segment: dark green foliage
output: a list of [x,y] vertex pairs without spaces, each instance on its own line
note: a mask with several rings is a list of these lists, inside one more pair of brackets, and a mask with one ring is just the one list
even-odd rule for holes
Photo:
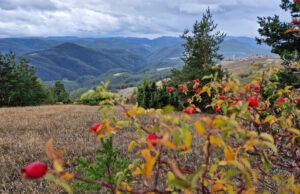
[[162,87],[157,87],[154,81],[149,83],[149,82],[145,80],[143,84],[138,87],[137,94],[137,99],[138,104],[140,107],[149,108],[162,108],[168,105],[171,105],[175,107],[179,107],[179,102],[178,95],[173,91],[169,92],[168,88],[167,87],[164,83]]
[[56,81],[54,86],[53,87],[49,86],[48,87],[46,91],[47,91],[47,98],[45,102],[49,104],[54,104],[60,102],[65,103],[63,104],[70,103],[71,101],[69,97],[69,94],[65,91],[64,84],[62,82],[58,81]]
[[[258,30],[259,34],[263,37],[257,37],[256,39],[259,44],[265,43],[270,46],[272,46],[272,52],[280,55],[284,59],[290,60],[295,58],[295,54],[297,58],[296,61],[300,59],[299,51],[300,53],[300,39],[292,33],[283,33],[287,30],[294,26],[293,25],[290,20],[288,23],[280,21],[279,16],[276,15],[272,17],[271,16],[265,17],[258,17],[258,22],[260,26]],[[300,10],[300,5],[293,0],[282,0],[282,4],[280,6],[284,11],[289,11],[292,16],[296,16]]]
[[[170,83],[177,88],[180,84],[187,83],[191,81],[196,79],[200,80],[200,88],[210,81],[208,80],[202,80],[203,76],[216,75],[218,79],[221,79],[225,74],[223,70],[215,65],[216,62],[223,59],[222,55],[218,54],[219,46],[223,41],[225,37],[225,34],[220,32],[213,33],[217,27],[217,26],[212,19],[212,16],[209,9],[208,9],[202,18],[200,22],[196,21],[193,27],[192,35],[188,35],[190,30],[186,30],[181,37],[187,41],[183,45],[185,50],[183,59],[184,63],[183,70],[173,69]],[[203,111],[208,111],[205,107],[211,102],[211,98],[203,94],[201,103],[194,103]],[[187,96],[182,94],[180,98],[181,100],[181,104],[185,104],[186,99],[194,95],[195,93],[192,89],[194,85],[190,84],[188,86],[190,91]]]
[[43,84],[35,75],[35,69],[29,66],[29,63],[23,58],[16,59],[16,55],[12,53],[9,53],[3,56],[0,52],[0,106],[16,106],[37,105],[44,101],[46,97],[46,92]]
[[[284,62],[283,64],[289,66],[291,61],[300,61],[300,40],[299,36],[295,35],[295,32],[285,33],[285,31],[295,26],[291,21],[287,23],[280,21],[279,16],[276,15],[272,17],[271,16],[267,17],[258,17],[258,22],[260,26],[258,30],[259,34],[263,37],[257,37],[256,39],[259,44],[265,43],[270,46],[272,46],[272,52],[280,55]],[[279,72],[277,75],[279,79],[279,88],[283,88],[287,85],[294,86],[292,87],[299,88],[300,86],[300,79],[295,75],[291,69],[288,69],[283,72]],[[299,4],[293,0],[281,0],[282,2],[280,6],[284,11],[289,11],[292,17],[295,17],[295,19],[299,20],[300,4]]]
[[54,93],[56,97],[58,102],[68,103],[70,102],[69,95],[65,90],[64,85],[64,84],[59,81],[56,81],[55,84],[54,89]]
[[65,43],[52,48],[41,51],[26,54],[24,57],[30,60],[33,65],[37,67],[37,74],[43,81],[60,80],[66,78],[70,80],[76,80],[79,76],[89,75],[98,76],[106,72],[111,69],[120,68],[124,70],[131,70],[140,66],[146,64],[146,60],[142,57],[133,54],[125,50],[116,50],[100,49],[96,50],[88,48],[83,47],[76,44],[70,43]]
[[[106,181],[111,185],[117,186],[121,181],[128,182],[132,181],[131,171],[127,168],[131,161],[121,158],[119,158],[120,150],[113,148],[113,142],[112,137],[110,137],[105,139],[101,139],[102,147],[103,148],[97,149],[97,154],[95,158],[95,163],[90,163],[82,158],[74,158],[80,164],[76,167],[80,170],[84,170],[84,176],[89,179],[98,180],[102,180]],[[89,190],[100,191],[102,187],[98,185],[75,180],[73,186]],[[115,193],[115,190],[110,192]]]
[[216,30],[217,26],[212,19],[212,16],[209,9],[207,9],[205,15],[204,13],[200,22],[196,21],[193,27],[192,35],[193,36],[189,35],[189,30],[185,30],[181,37],[187,41],[183,44],[184,50],[183,57],[182,59],[186,66],[194,68],[195,70],[209,65],[215,64],[215,62],[223,59],[223,56],[217,53],[219,46],[223,41],[225,37],[225,34],[218,31],[214,34],[211,34]]

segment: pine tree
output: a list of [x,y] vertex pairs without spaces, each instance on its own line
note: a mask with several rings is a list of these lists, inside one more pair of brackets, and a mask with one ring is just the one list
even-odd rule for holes
[[17,59],[15,54],[11,52],[5,55],[0,54],[0,106],[16,106],[37,105],[44,101],[46,97],[46,92],[43,83],[35,75],[35,69],[29,65],[28,61],[21,57]]
[[281,56],[282,59],[291,60],[296,58],[299,62],[300,56],[299,54],[300,50],[300,39],[299,34],[295,36],[295,33],[286,33],[287,30],[299,26],[300,20],[299,21],[300,4],[294,0],[281,0],[282,2],[280,6],[284,11],[289,11],[293,19],[294,23],[290,22],[284,22],[280,21],[279,15],[264,17],[258,17],[258,22],[260,26],[258,30],[259,34],[263,37],[257,37],[256,39],[258,44],[266,43],[267,45],[272,46],[272,52]]
[[[220,43],[222,43],[225,37],[225,34],[218,31],[219,32],[214,33],[215,29],[217,28],[217,24],[214,24],[211,13],[209,9],[207,9],[202,18],[200,22],[196,21],[193,27],[192,35],[189,35],[189,30],[185,30],[181,37],[187,41],[183,44],[184,50],[182,61],[183,59],[184,65],[181,71],[176,69],[172,70],[172,82],[178,85],[183,82],[195,79],[201,79],[205,75],[209,75],[221,70],[215,69],[211,69],[212,66],[216,64],[216,62],[222,60],[223,56],[218,53]],[[220,74],[221,77],[221,71]]]
[[54,89],[54,93],[56,97],[57,102],[69,103],[70,102],[69,95],[66,91],[64,87],[64,84],[62,82],[58,81],[56,81],[55,84]]
[[279,15],[264,17],[258,17],[258,22],[261,27],[257,30],[261,36],[256,38],[258,44],[266,43],[268,45],[272,47],[272,52],[279,55],[284,62],[283,63],[287,68],[283,72],[278,72],[276,78],[274,78],[274,81],[280,83],[278,87],[283,88],[287,85],[290,85],[296,88],[300,88],[300,81],[299,76],[297,77],[294,69],[289,68],[291,64],[295,61],[300,61],[300,36],[299,32],[300,20],[300,5],[299,1],[293,0],[281,0],[281,4],[280,7],[285,11],[289,11],[292,18],[292,22],[286,22],[280,21]]

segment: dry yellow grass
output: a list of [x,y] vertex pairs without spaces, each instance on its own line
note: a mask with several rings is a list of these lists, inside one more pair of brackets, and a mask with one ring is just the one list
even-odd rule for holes
[[[94,158],[96,148],[100,147],[101,143],[95,141],[95,135],[88,132],[90,126],[96,122],[101,121],[101,113],[97,111],[98,106],[66,105],[57,105],[53,106],[20,107],[8,108],[0,108],[0,193],[61,193],[63,190],[54,185],[44,180],[28,180],[22,181],[20,177],[20,169],[28,164],[37,160],[47,163],[51,167],[51,162],[44,152],[44,145],[50,138],[54,138],[54,144],[57,149],[63,149],[67,152],[63,157],[65,164],[65,168],[70,171],[74,172],[76,164],[73,159],[77,157],[81,156],[90,161]],[[114,139],[114,146],[122,150],[121,156],[130,159],[137,157],[134,153],[127,153],[127,146],[131,140],[127,137],[134,137],[134,128],[121,129]],[[182,159],[196,163],[204,159],[200,155],[197,151]],[[121,118],[123,114],[121,108],[115,108],[114,111]],[[141,118],[145,123],[149,122],[149,118]],[[193,115],[193,120],[199,118],[199,114]],[[197,140],[194,144],[200,145]]]

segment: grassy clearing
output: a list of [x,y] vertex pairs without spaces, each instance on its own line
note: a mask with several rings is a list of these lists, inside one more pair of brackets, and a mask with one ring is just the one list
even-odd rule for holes
[[[44,145],[50,138],[54,138],[54,144],[57,149],[63,149],[67,152],[63,157],[66,169],[75,172],[76,163],[72,158],[81,156],[89,160],[93,159],[95,155],[95,149],[102,144],[95,141],[95,135],[88,132],[90,127],[93,123],[101,121],[101,113],[97,111],[97,106],[65,105],[57,105],[55,106],[21,107],[13,108],[0,108],[0,193],[62,193],[63,191],[56,186],[43,180],[30,180],[22,181],[20,177],[20,169],[30,163],[37,160],[51,164],[51,162],[44,153]],[[122,150],[121,157],[125,157],[128,159],[132,159],[136,157],[135,152],[127,153],[127,147],[130,141],[129,137],[134,137],[135,128],[124,128],[114,137],[114,143],[116,147]],[[203,160],[201,149],[193,148],[194,152],[187,155],[181,155],[182,159],[186,161],[186,165],[198,166]],[[115,107],[114,112],[121,118],[123,114],[121,109]],[[201,138],[194,138],[193,146],[200,146]],[[196,114],[192,116],[192,120],[198,119],[203,114]],[[148,118],[142,118],[144,123],[150,122]],[[193,131],[193,138],[197,133]]]

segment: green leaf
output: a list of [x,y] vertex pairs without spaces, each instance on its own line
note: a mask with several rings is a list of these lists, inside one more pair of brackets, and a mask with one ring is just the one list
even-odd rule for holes
[[187,124],[183,124],[182,122],[182,133],[184,137],[184,144],[189,148],[191,144],[192,137],[190,132],[188,128],[188,125]]
[[206,75],[202,77],[202,80],[210,79],[214,78],[213,77],[212,73],[211,75]]
[[168,105],[163,108],[163,112],[164,114],[168,114],[174,111],[174,107],[170,105]]
[[271,166],[270,162],[266,156],[264,152],[265,151],[261,151],[261,159],[263,163],[263,165],[266,171],[267,170],[268,171],[269,170]]
[[191,187],[189,183],[183,180],[179,179],[175,179],[169,182],[169,185],[173,186],[177,188],[181,188],[188,189]]
[[300,130],[298,129],[293,128],[289,128],[288,131],[295,134],[299,136],[300,134]]
[[227,107],[224,103],[221,108],[223,113],[226,114],[227,114]]
[[56,184],[57,184],[64,188],[69,194],[72,194],[73,192],[72,187],[63,179],[57,179],[55,180]]
[[53,174],[49,173],[47,173],[44,177],[46,180],[53,181],[55,178]]
[[174,130],[173,132],[172,130],[172,134],[173,140],[175,144],[179,144],[181,139],[180,138],[178,131]]

